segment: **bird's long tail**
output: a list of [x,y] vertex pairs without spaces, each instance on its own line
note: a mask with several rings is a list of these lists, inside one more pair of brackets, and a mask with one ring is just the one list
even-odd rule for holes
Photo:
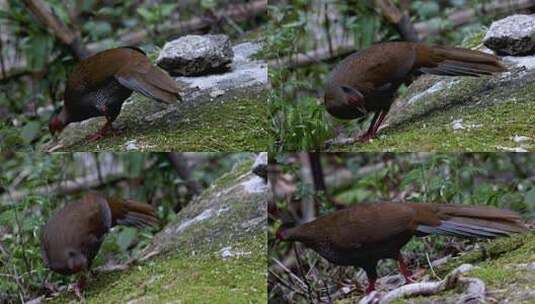
[[500,72],[506,71],[507,68],[502,64],[499,57],[489,54],[474,50],[454,47],[428,46],[422,44],[418,44],[417,49],[417,62],[420,71],[430,74],[449,76],[473,76],[477,77],[481,75],[489,75]]
[[158,226],[159,222],[154,209],[151,205],[131,200],[126,200],[115,198],[108,198],[108,204],[110,207],[112,215],[113,225],[119,224],[123,225],[139,227],[150,226]]
[[522,223],[521,218],[518,214],[512,211],[504,209],[492,208],[473,206],[445,205],[437,205],[434,212],[440,220],[438,223],[430,224],[431,223],[422,224],[417,226],[417,231],[423,234],[435,234],[460,237],[465,238],[494,238],[524,232],[527,230],[526,226]]

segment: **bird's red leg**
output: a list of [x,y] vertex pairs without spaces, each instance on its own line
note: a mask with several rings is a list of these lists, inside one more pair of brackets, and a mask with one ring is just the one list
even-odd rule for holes
[[102,138],[107,134],[110,132],[113,132],[112,121],[108,119],[107,120],[104,126],[98,131],[92,134],[87,136],[87,139],[90,141],[96,141]]
[[358,141],[363,143],[367,143],[374,135],[374,133],[375,125],[382,112],[383,111],[379,112],[375,112],[370,125],[366,133],[365,133],[358,138]]
[[411,278],[412,274],[408,268],[401,254],[399,254],[397,258],[398,263],[399,265],[399,269],[406,281],[406,283],[411,283],[415,281]]
[[368,131],[359,138],[359,141],[364,143],[369,142],[369,140],[377,136],[377,132],[385,117],[386,117],[387,111],[382,110],[378,113],[376,113],[368,130]]
[[77,297],[81,300],[83,300],[83,289],[85,288],[86,284],[85,272],[80,275],[79,279],[74,288],[74,291]]
[[371,136],[372,138],[376,136],[377,132],[385,117],[386,117],[387,111],[381,111],[378,119],[376,123],[373,128],[373,131]]
[[375,290],[375,286],[377,278],[377,274],[376,270],[377,262],[372,263],[374,264],[362,265],[368,279],[368,285],[365,291],[366,294],[368,294]]
[[368,294],[375,290],[375,288],[376,278],[369,278],[368,286],[367,287],[365,291],[367,295]]

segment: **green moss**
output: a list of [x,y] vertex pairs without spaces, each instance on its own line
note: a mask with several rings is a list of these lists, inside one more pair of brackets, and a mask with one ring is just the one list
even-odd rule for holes
[[465,38],[463,39],[461,47],[468,48],[472,49],[478,47],[482,42],[484,37],[485,37],[487,30],[485,29],[480,30],[482,31],[475,32],[469,35]]
[[525,300],[531,299],[531,303],[535,303],[535,298],[524,298],[526,291],[529,291],[535,278],[535,273],[518,267],[519,264],[535,263],[535,233],[528,233],[509,238],[505,238],[493,241],[487,244],[483,244],[481,249],[473,251],[458,258],[456,258],[437,270],[440,275],[444,275],[453,269],[464,263],[469,263],[477,266],[474,270],[464,276],[471,277],[475,277],[483,280],[489,290],[501,290],[505,292],[496,293],[494,296],[500,303],[506,299],[513,303],[518,302],[529,303]]
[[490,242],[488,244],[480,243],[480,248],[469,252],[460,257],[453,260],[436,270],[437,274],[440,276],[444,276],[448,273],[462,264],[467,263],[473,264],[490,259],[496,259],[511,253],[516,252],[523,255],[524,251],[522,248],[525,244],[529,244],[529,239],[532,238],[535,244],[535,235],[524,234],[509,238],[498,239]]
[[[217,254],[208,254],[198,255],[194,253],[182,253],[160,257],[146,264],[133,267],[128,272],[99,274],[92,278],[85,292],[87,303],[123,303],[136,299],[142,299],[146,302],[157,303],[265,303],[267,298],[266,277],[267,258],[265,253],[267,249],[265,237],[261,235],[244,242],[229,244],[234,252],[242,252],[242,256],[223,259]],[[65,303],[74,299],[74,295],[69,293],[54,299],[51,303]]]
[[[252,161],[244,161],[229,173],[221,177],[199,197],[179,213],[175,222],[167,227],[168,232],[158,234],[153,241],[154,246],[158,252],[172,252],[178,250],[190,250],[198,252],[212,252],[233,242],[248,240],[253,235],[261,235],[265,238],[266,231],[265,227],[267,218],[265,213],[266,203],[263,193],[249,193],[239,184],[253,177],[252,173],[243,174],[250,170]],[[191,220],[203,213],[206,215],[207,219],[191,223]],[[190,222],[185,228],[181,225]]]
[[232,171],[221,176],[215,181],[213,185],[209,190],[205,192],[206,196],[209,193],[213,193],[213,191],[219,191],[223,189],[229,185],[229,183],[237,181],[239,177],[245,174],[250,172],[253,164],[253,160],[246,160],[239,163]]
[[141,126],[130,125],[118,135],[105,138],[96,142],[83,141],[73,146],[67,147],[65,151],[121,151],[126,149],[126,142],[135,140],[135,145],[142,151],[260,151],[266,150],[269,142],[267,127],[267,106],[265,94],[260,94],[254,99],[253,97],[222,101],[217,100],[194,107],[191,107],[181,110],[179,124],[151,126]]

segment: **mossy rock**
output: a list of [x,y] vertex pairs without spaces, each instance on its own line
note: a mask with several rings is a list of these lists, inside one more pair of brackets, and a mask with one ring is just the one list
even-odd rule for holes
[[[376,139],[367,144],[356,143],[350,146],[334,146],[330,150],[343,151],[442,151],[446,152],[489,151],[535,151],[535,130],[532,126],[535,122],[535,71],[525,71],[520,68],[513,68],[506,74],[476,78],[466,77],[444,77],[425,75],[416,80],[393,105],[385,122],[385,127]],[[515,136],[527,137],[521,142],[514,142]],[[454,128],[455,120],[461,124],[461,128]]]
[[[146,124],[142,121],[136,122],[132,119],[128,119],[131,123],[122,127],[118,135],[104,138],[96,142],[89,142],[83,138],[88,133],[97,131],[99,126],[105,122],[100,118],[91,120],[95,122],[84,127],[84,132],[79,135],[72,135],[74,140],[58,151],[129,151],[130,149],[138,151],[229,151],[265,151],[269,141],[267,122],[267,94],[264,92],[250,93],[215,99],[208,104],[191,107],[186,107],[177,112],[180,117],[166,118],[173,121],[166,123]],[[135,98],[147,103],[154,103],[142,96],[136,95]],[[135,116],[130,111],[127,115]],[[73,132],[78,131],[72,127]]]

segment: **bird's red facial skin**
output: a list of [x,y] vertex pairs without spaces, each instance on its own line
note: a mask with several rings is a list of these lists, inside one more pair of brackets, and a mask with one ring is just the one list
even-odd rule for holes
[[49,124],[49,130],[52,135],[54,135],[57,133],[61,133],[65,126],[56,115],[55,117],[53,117]]

